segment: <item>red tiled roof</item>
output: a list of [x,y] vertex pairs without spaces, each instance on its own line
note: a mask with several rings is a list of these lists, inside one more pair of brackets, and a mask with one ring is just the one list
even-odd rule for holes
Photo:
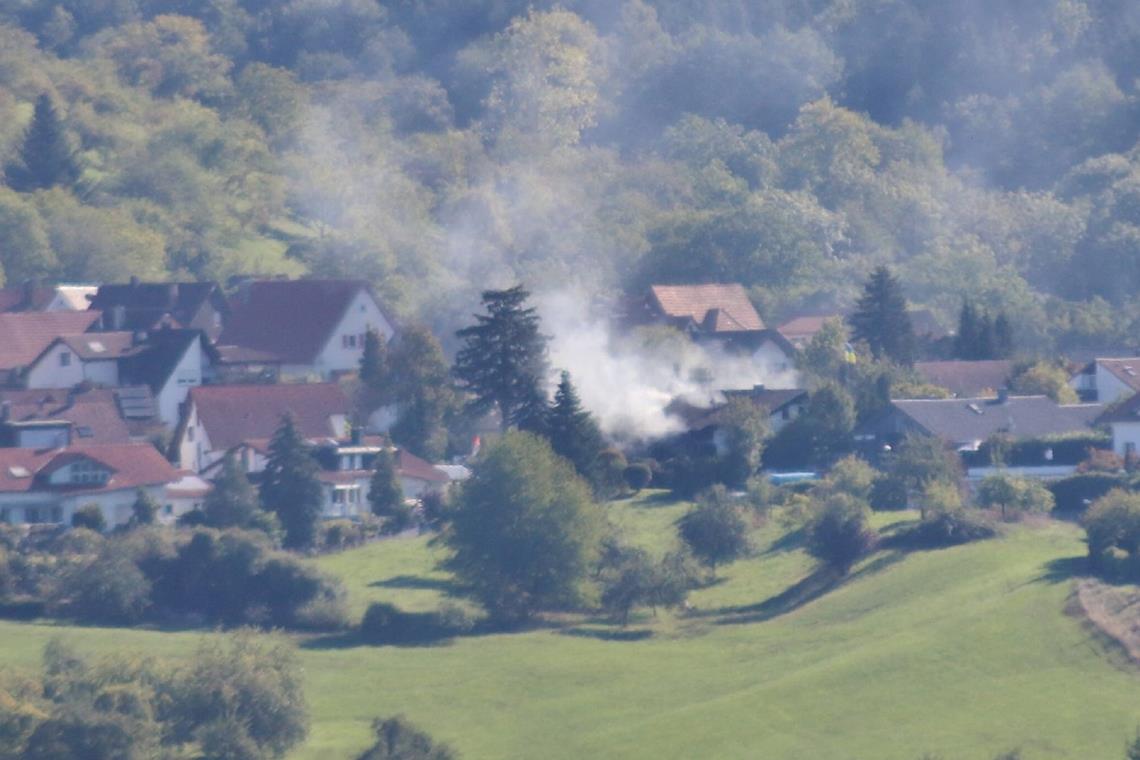
[[0,391],[0,403],[7,404],[9,420],[15,423],[50,421],[66,421],[72,425],[72,440],[83,445],[129,443],[131,439],[130,431],[126,422],[123,418],[113,391],[105,389],[95,389],[70,394],[65,390],[44,390]]
[[846,329],[843,314],[834,313],[819,315],[804,315],[792,318],[777,328],[784,337],[793,342],[810,340],[814,335],[820,331],[828,320],[836,320]]
[[[176,482],[180,477],[177,470],[150,444],[137,443],[94,446],[75,446],[59,450],[0,449],[0,491],[5,493],[61,490],[91,492],[103,492]],[[107,482],[96,485],[55,487],[47,485],[41,477],[67,464],[82,459],[90,459],[113,471]]]
[[92,361],[116,359],[134,352],[135,344],[135,333],[124,331],[114,332],[87,333],[76,335],[68,335],[62,336],[58,339],[65,343],[81,360]]
[[0,288],[0,312],[16,312],[39,311],[48,305],[55,296],[55,288],[39,287],[29,290],[22,286]]
[[74,335],[88,332],[100,320],[101,312],[93,311],[77,312],[50,312],[0,313],[0,369],[13,369],[26,366],[39,356],[56,338],[66,335]]
[[[652,298],[662,313],[672,319],[690,319],[712,332],[725,332],[763,330],[765,326],[749,299],[742,285],[735,283],[729,284],[673,285],[655,285],[650,288]],[[708,323],[710,312],[714,312]]]
[[327,383],[314,384],[243,385],[227,386],[201,386],[190,389],[189,398],[197,410],[199,420],[214,450],[227,450],[249,439],[271,438],[280,425],[283,414],[292,413],[301,436],[308,439],[333,436],[340,432],[330,427],[330,417],[350,414],[352,406],[346,394],[338,385]]
[[369,286],[362,280],[266,280],[246,283],[229,302],[230,314],[218,343],[266,352],[286,362],[305,364],[311,363],[327,342],[355,296]]
[[958,360],[956,361],[940,361],[916,362],[914,366],[917,373],[927,382],[949,390],[957,397],[972,397],[979,396],[986,392],[994,393],[1007,385],[1014,369],[1010,360]]

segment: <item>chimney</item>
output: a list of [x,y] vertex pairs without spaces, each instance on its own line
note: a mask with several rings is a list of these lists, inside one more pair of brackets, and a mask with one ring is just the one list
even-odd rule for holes
[[35,293],[38,284],[36,279],[25,279],[22,284],[22,297],[21,308],[27,310],[32,310],[35,300]]
[[358,425],[352,425],[350,433],[350,440],[352,445],[359,446],[363,441],[363,435],[364,431],[362,426]]
[[167,288],[168,304],[169,307],[173,308],[177,303],[179,295],[179,283],[169,283]]

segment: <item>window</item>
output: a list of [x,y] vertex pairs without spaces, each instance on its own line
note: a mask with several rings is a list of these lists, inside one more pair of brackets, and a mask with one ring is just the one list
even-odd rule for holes
[[70,366],[71,362],[71,353],[68,351],[62,351],[59,355],[59,365],[62,367],[66,367]]
[[168,516],[173,515],[174,508],[172,504],[166,504],[164,507],[164,514]]
[[195,429],[193,425],[189,425],[186,430],[186,437],[188,442],[193,442],[195,439]]
[[87,460],[75,462],[71,467],[71,484],[102,484],[106,479],[106,472],[104,468],[95,462]]
[[50,508],[50,522],[57,523],[62,522],[62,508],[57,506]]
[[11,523],[11,512],[9,508],[0,508],[0,523]]
[[1136,442],[1126,442],[1124,446],[1124,453],[1125,457],[1130,457],[1135,455],[1136,451]]
[[357,343],[357,335],[342,335],[342,343],[344,348],[355,348]]
[[25,522],[31,524],[40,522],[40,512],[39,508],[30,507],[25,509]]

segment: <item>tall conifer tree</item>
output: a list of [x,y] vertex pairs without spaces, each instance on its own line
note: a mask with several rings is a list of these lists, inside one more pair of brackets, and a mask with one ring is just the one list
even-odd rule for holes
[[569,373],[563,371],[548,418],[548,435],[555,452],[572,462],[579,473],[591,483],[597,484],[597,457],[604,445],[604,439],[591,414],[583,408],[575,388],[571,382]]
[[506,430],[511,424],[517,410],[532,391],[534,384],[546,374],[546,337],[540,333],[540,320],[534,308],[525,306],[529,293],[519,285],[506,290],[482,292],[482,301],[487,311],[487,315],[476,315],[476,324],[458,331],[457,336],[465,342],[457,356],[454,374],[474,397],[468,408],[476,414],[496,409],[500,412],[502,429]]
[[270,442],[268,459],[262,478],[260,496],[263,507],[276,513],[285,531],[285,545],[289,548],[306,548],[312,546],[316,538],[316,528],[322,505],[321,487],[317,477],[317,464],[297,429],[292,415],[286,414]]
[[865,340],[876,359],[886,358],[908,366],[913,360],[915,337],[900,283],[884,265],[876,268],[865,285],[863,294],[858,301],[856,310],[849,318],[855,340]]
[[59,185],[71,185],[78,179],[80,172],[60,119],[50,96],[45,93],[39,96],[36,102],[33,117],[19,150],[18,159],[6,167],[6,174],[9,185],[19,192],[29,192]]

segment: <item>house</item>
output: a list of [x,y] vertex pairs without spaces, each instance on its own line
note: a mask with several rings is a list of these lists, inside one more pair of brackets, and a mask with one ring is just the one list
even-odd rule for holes
[[780,325],[776,330],[798,349],[803,348],[830,321],[838,323],[846,335],[847,330],[846,315],[839,313],[832,312],[820,314],[807,314],[794,317]]
[[76,335],[94,331],[99,328],[101,314],[93,311],[77,312],[60,311],[56,312],[30,312],[0,313],[0,384],[12,385],[20,382],[24,369],[38,357],[59,337],[65,335]]
[[110,330],[151,331],[166,327],[202,330],[212,342],[222,331],[228,305],[224,294],[215,282],[164,283],[143,283],[133,276],[129,283],[101,285],[90,299],[90,308],[104,312],[107,316],[105,327]]
[[801,389],[771,389],[760,384],[750,389],[722,390],[698,403],[682,397],[674,399],[665,409],[666,414],[681,421],[688,431],[698,431],[719,426],[719,414],[724,410],[729,399],[736,398],[747,400],[767,413],[770,432],[777,432],[802,413],[808,402],[808,392]]
[[0,288],[0,313],[15,312],[36,312],[81,311],[87,310],[89,306],[88,296],[95,293],[97,286],[87,285],[70,285],[40,286],[36,283],[29,281],[18,287]]
[[78,445],[124,444],[139,440],[126,410],[120,399],[131,395],[122,393],[122,389],[99,389],[81,387],[67,390],[0,390],[0,447],[43,448],[55,448]]
[[1099,403],[1109,405],[1140,392],[1140,358],[1096,358],[1083,366],[1080,371],[1073,375],[1069,384],[1083,401]]
[[734,354],[749,356],[754,363],[764,368],[768,386],[793,388],[799,381],[794,367],[795,347],[778,331],[767,328],[751,303],[742,284],[726,284],[674,285],[652,285],[644,300],[628,316],[632,324],[664,324],[681,330],[700,343],[716,345]]
[[0,522],[16,524],[56,523],[69,525],[76,510],[87,505],[95,505],[100,509],[108,526],[112,527],[128,523],[133,513],[132,507],[140,490],[162,504],[167,486],[180,480],[179,474],[152,445],[139,443],[80,446],[57,449],[0,448]]
[[184,471],[177,471],[178,479],[166,485],[161,502],[161,508],[155,519],[162,524],[173,524],[181,517],[189,512],[202,509],[207,496],[213,488],[213,484],[209,481],[197,474]]
[[[351,400],[338,385],[327,383],[306,384],[201,386],[190,388],[172,446],[172,451],[183,469],[201,473],[223,458],[225,453],[248,441],[269,440],[280,425],[284,415],[291,414],[301,436],[306,439],[343,438],[348,434],[348,423],[353,409]],[[246,469],[251,473],[258,469],[251,461]]]
[[280,373],[283,378],[328,380],[357,370],[363,353],[364,337],[368,331],[375,330],[387,341],[394,333],[395,323],[384,311],[365,281],[354,280],[261,280],[243,282],[229,302],[229,313],[225,327],[218,340],[219,344],[260,352],[263,359],[274,358],[280,365]]
[[190,387],[201,385],[208,370],[213,350],[202,331],[164,328],[151,332],[108,332],[61,336],[52,341],[28,366],[23,373],[23,386],[33,389],[73,387],[82,383],[113,387],[121,385],[144,385],[150,388],[156,402],[159,419],[171,430],[178,424],[180,407]]
[[396,471],[405,499],[418,500],[428,493],[443,491],[453,480],[447,473],[405,450],[393,447],[381,438],[370,437],[342,440],[328,440],[317,442],[313,454],[321,466],[318,477],[322,485],[323,502],[322,517],[356,517],[369,513],[370,485],[376,458],[386,448],[393,456]]
[[[962,453],[975,452],[988,440],[997,435],[1004,435],[1016,440],[1036,439],[1092,432],[1105,407],[1094,404],[1059,405],[1045,396],[1009,396],[1000,391],[996,398],[973,398],[926,400],[892,400],[885,410],[856,428],[855,440],[858,447],[872,460],[894,447],[908,434],[930,435],[939,439],[948,447]],[[1030,468],[1023,474],[1042,476],[1055,476],[1070,473],[1078,462],[1054,462],[1051,451],[1046,450],[1038,467]],[[987,473],[971,469],[970,476],[981,476]]]
[[956,398],[970,398],[996,396],[999,390],[1008,386],[1013,372],[1013,363],[1008,360],[952,360],[948,361],[922,361],[914,363],[914,369],[924,382],[946,389]]
[[1098,418],[1097,423],[1108,426],[1111,431],[1112,446],[1114,453],[1124,458],[1130,458],[1135,457],[1140,446],[1140,393],[1136,393],[1122,402],[1108,408],[1102,416]]
[[191,389],[202,385],[214,355],[205,333],[196,329],[160,329],[143,336],[137,351],[120,362],[120,377],[123,384],[147,386],[152,391],[160,421],[171,431],[179,424],[182,405]]

